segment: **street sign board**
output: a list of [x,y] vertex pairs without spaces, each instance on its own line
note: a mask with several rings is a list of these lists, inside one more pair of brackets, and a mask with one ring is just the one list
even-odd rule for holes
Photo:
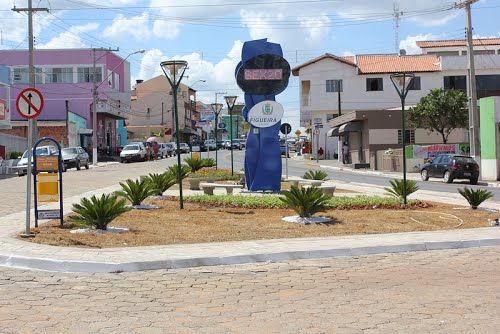
[[48,171],[48,170],[53,171],[58,171],[59,165],[59,156],[38,156],[36,162],[36,168],[37,170],[41,170]]
[[19,94],[16,100],[16,108],[21,116],[27,119],[31,119],[37,117],[41,112],[43,108],[44,102],[43,96],[37,89],[33,88],[26,88]]
[[280,128],[281,133],[282,133],[286,135],[290,134],[292,129],[290,124],[288,123],[283,123]]
[[37,217],[39,220],[44,219],[56,219],[60,218],[60,211],[58,210],[39,210],[37,214],[39,215]]
[[320,133],[320,132],[319,128],[315,128],[313,132],[315,136],[316,135],[319,135]]
[[299,137],[301,133],[301,131],[300,130],[296,130],[295,133],[297,137]]

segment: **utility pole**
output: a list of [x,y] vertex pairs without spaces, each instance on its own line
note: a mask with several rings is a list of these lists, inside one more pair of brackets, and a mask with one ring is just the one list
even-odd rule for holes
[[472,157],[474,157],[480,164],[479,124],[479,116],[477,104],[477,100],[476,81],[474,59],[472,26],[471,13],[471,5],[479,0],[467,0],[455,5],[455,7],[460,9],[465,8],[466,12],[466,20],[467,44],[468,52],[467,50],[468,60],[468,77],[469,117],[469,131],[470,153]]
[[[26,187],[26,228],[24,236],[28,237],[31,236],[30,226],[31,192],[31,175],[32,151],[33,141],[38,139],[37,123],[35,119],[28,119],[28,134],[27,139],[28,159],[27,164]],[[18,12],[28,12],[28,23],[29,45],[29,67],[28,71],[29,75],[29,87],[34,89],[35,85],[34,53],[34,47],[33,42],[34,38],[33,33],[33,19],[32,21],[33,12],[40,11],[48,11],[48,8],[32,8],[32,0],[28,0],[28,8],[18,8],[14,7],[12,10]],[[9,102],[9,108],[10,106],[10,100]]]
[[151,122],[150,113],[150,109],[148,106],[147,111],[147,137],[150,137],[151,135]]
[[[12,8],[12,11],[18,12],[27,12],[28,16],[28,23],[29,45],[29,87],[34,89],[35,85],[35,79],[34,56],[34,51],[33,20],[33,12],[45,11],[49,12],[48,8],[32,8],[32,0],[28,0],[28,8]],[[28,133],[32,133],[32,140],[35,141],[38,139],[37,123],[36,119],[28,120],[28,127],[30,127],[30,121],[31,123],[31,129],[28,129]],[[30,143],[28,143],[29,150],[31,147]]]

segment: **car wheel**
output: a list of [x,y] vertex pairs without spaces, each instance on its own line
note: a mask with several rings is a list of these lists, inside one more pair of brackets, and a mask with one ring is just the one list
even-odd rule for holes
[[478,178],[471,178],[470,180],[470,184],[475,185],[477,185],[478,181]]
[[85,166],[85,167],[88,171],[89,167],[89,163],[88,160]]
[[424,169],[421,172],[421,179],[424,181],[428,181],[429,177],[428,175],[428,171]]
[[81,170],[81,166],[80,161],[77,161],[76,165],[76,169],[79,170]]
[[63,163],[62,168],[62,172],[66,172],[67,170],[66,164],[65,166]]
[[451,178],[451,173],[449,171],[445,171],[443,178],[443,182],[448,183],[452,183],[453,181],[452,176]]

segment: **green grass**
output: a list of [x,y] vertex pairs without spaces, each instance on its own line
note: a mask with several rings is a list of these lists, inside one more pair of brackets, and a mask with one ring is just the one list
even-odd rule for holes
[[[288,206],[280,200],[280,195],[245,196],[241,195],[195,195],[183,197],[186,202],[192,202],[203,203],[215,206],[248,207],[249,208],[283,208]],[[400,203],[399,199],[390,197],[370,196],[361,195],[354,197],[340,196],[332,197],[327,201],[327,205],[332,209],[366,209],[379,207],[400,208]],[[409,206],[426,206],[424,202],[416,200],[409,201]]]

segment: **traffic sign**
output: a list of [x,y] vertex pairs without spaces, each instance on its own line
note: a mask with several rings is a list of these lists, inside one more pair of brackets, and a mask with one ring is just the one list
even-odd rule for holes
[[301,133],[301,131],[300,130],[296,130],[295,134],[296,134],[297,137],[299,137]]
[[320,133],[320,132],[319,128],[315,128],[313,133],[315,134],[313,135],[319,135]]
[[286,134],[284,135],[290,134],[292,129],[290,124],[288,123],[283,123],[280,128],[281,133]]
[[27,119],[31,119],[37,117],[41,112],[43,108],[44,102],[43,96],[37,89],[33,88],[26,88],[19,94],[16,100],[16,108],[21,116]]

